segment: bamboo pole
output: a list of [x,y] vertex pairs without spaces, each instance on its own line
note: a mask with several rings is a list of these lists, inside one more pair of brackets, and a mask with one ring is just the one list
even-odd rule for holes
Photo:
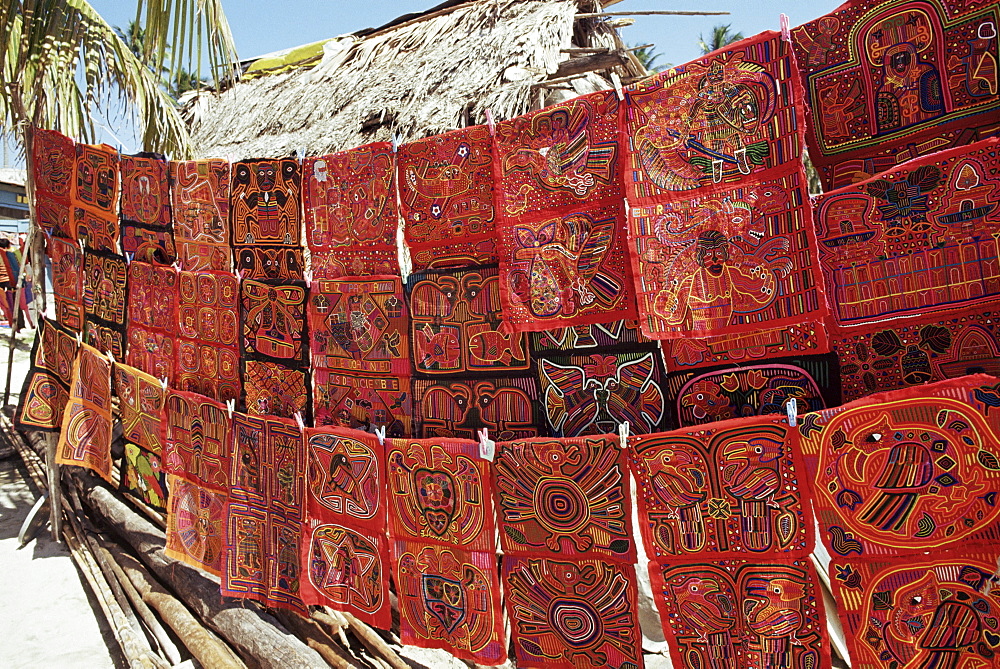
[[690,16],[699,16],[730,15],[729,11],[687,11],[665,10],[651,10],[649,11],[606,12],[601,12],[579,13],[574,16],[577,19],[622,16],[638,16],[661,15]]

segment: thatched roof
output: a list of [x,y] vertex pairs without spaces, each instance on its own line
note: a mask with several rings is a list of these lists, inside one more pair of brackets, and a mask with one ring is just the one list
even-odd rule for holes
[[334,39],[323,45],[323,55],[306,65],[240,82],[221,93],[202,92],[186,105],[197,152],[206,157],[241,158],[286,156],[295,153],[321,155],[399,136],[403,142],[485,122],[487,108],[498,121],[565,98],[611,87],[611,69],[627,81],[647,73],[626,50],[612,24],[599,19],[574,17],[579,12],[594,9],[588,0],[452,0],[425,13],[377,29]]

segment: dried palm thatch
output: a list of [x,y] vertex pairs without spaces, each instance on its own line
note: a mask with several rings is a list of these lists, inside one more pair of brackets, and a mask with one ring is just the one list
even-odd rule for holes
[[200,154],[227,158],[278,157],[299,153],[321,155],[376,141],[388,141],[394,134],[407,141],[486,121],[487,108],[497,120],[512,117],[564,98],[611,87],[611,70],[627,80],[647,74],[637,60],[627,51],[612,24],[597,18],[578,18],[576,13],[593,10],[597,4],[588,0],[453,0],[425,13],[365,34],[348,35],[325,43],[321,59],[312,58],[310,65],[242,81],[221,93],[201,92],[184,107]]

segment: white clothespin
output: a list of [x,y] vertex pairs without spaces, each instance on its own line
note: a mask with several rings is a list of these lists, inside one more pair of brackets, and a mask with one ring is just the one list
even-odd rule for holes
[[793,397],[788,399],[786,406],[787,418],[790,427],[797,427],[797,399]]
[[781,37],[786,42],[791,42],[790,27],[789,17],[782,12],[779,16],[779,22]]
[[488,108],[484,110],[485,112],[486,122],[490,132],[491,136],[495,135],[495,123],[491,108]]
[[617,97],[619,101],[624,101],[625,99],[621,80],[618,74],[612,71],[611,77]]
[[618,434],[621,448],[627,448],[630,434],[630,424],[627,420],[618,425]]
[[484,459],[492,462],[494,460],[496,447],[496,442],[489,438],[487,428],[483,428],[478,431],[479,441],[479,454],[481,459]]
[[85,253],[85,242],[82,238],[78,240],[78,242],[80,247],[81,253]]
[[124,255],[126,262],[127,266],[131,264],[133,260],[134,254],[130,253],[125,253]]
[[162,388],[162,390],[166,391],[168,387],[168,381],[166,377],[164,377],[160,379],[160,383]]
[[105,354],[110,364],[115,365],[117,362],[112,351],[108,350]]
[[76,341],[78,346],[82,345],[83,339],[82,333],[76,331],[75,335]]
[[374,433],[378,440],[380,445],[384,446],[386,434],[386,426],[375,426]]
[[304,423],[300,412],[295,412],[293,416],[300,430],[304,429]]
[[400,137],[397,133],[393,133],[391,137],[391,141],[393,153],[397,153],[400,142]]
[[232,419],[235,407],[235,399],[226,400],[226,405],[228,416],[231,420]]
[[175,272],[179,274],[182,270],[179,261],[175,261],[172,265],[172,266],[175,271]]
[[299,164],[301,165],[304,163],[305,153],[305,146],[300,146],[297,150],[297,155]]

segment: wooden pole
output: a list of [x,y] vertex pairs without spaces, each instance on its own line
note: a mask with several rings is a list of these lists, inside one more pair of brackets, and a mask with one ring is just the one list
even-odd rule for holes
[[58,433],[47,433],[45,437],[45,465],[50,508],[50,530],[53,540],[58,541],[62,535],[62,500],[60,480],[59,465],[56,461],[56,456],[58,444]]
[[650,11],[605,12],[579,13],[575,15],[576,19],[605,17],[622,16],[638,16],[661,15],[692,16],[730,15],[729,11],[685,11],[663,10],[652,10]]

